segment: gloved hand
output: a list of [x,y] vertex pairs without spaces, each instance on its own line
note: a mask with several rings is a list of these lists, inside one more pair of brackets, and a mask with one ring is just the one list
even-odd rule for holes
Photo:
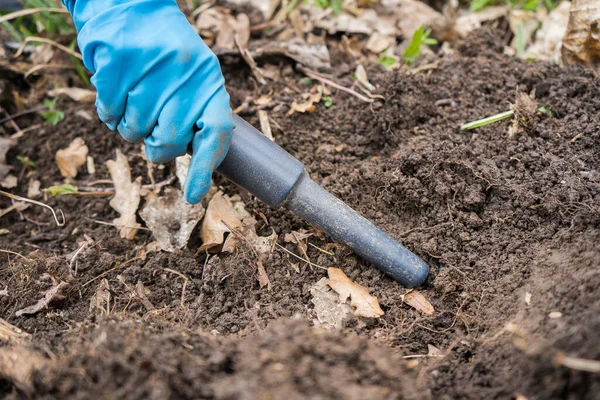
[[191,142],[193,153],[184,189],[188,202],[198,203],[209,190],[213,170],[220,164],[227,152],[233,127],[232,114],[222,74],[217,58],[192,28],[174,0],[62,0],[72,16],[79,34],[78,41],[84,64],[93,74],[91,81],[97,90],[96,104],[99,117],[112,130],[117,129],[125,140],[132,142],[145,141],[147,158],[154,163],[166,162],[185,154]]

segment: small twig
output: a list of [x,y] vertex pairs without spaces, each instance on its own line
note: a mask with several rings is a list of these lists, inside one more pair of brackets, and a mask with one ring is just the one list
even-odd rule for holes
[[74,69],[76,68],[72,65],[60,64],[39,64],[26,71],[23,77],[26,79],[27,78],[32,74],[40,70],[49,68],[62,69]]
[[330,80],[317,73],[302,66],[298,64],[297,69],[306,75],[311,78],[319,81],[325,84],[345,92],[350,94],[365,102],[370,103],[374,102],[374,100],[364,96],[357,92],[349,88],[345,87]]
[[177,275],[183,278],[184,280],[181,297],[181,307],[185,309],[185,296],[187,284],[189,279],[183,274],[175,270],[173,270],[169,268],[164,268],[164,271],[166,271]]
[[75,253],[71,259],[69,263],[69,270],[74,272],[75,276],[77,273],[77,264],[75,270],[72,269],[73,265],[76,261],[77,258],[79,254],[89,246],[88,242],[86,240],[81,246]]
[[31,109],[22,111],[9,116],[2,119],[0,119],[0,124],[2,124],[6,122],[17,118],[26,115],[34,113],[45,110],[48,108],[44,105],[40,105],[42,106],[38,106]]
[[242,58],[248,65],[257,81],[262,85],[267,85],[262,71],[258,67],[255,61],[247,48],[243,48],[239,42],[237,34],[234,37],[234,41],[237,48]]
[[64,8],[50,8],[46,7],[44,8],[34,8],[21,10],[10,13],[0,17],[0,23],[1,23],[24,16],[29,15],[40,12],[53,12],[65,14],[70,13]]
[[80,287],[83,288],[93,282],[103,277],[112,272],[129,264],[134,261],[138,260],[139,258],[140,257],[135,257],[110,269],[98,275],[85,283]]
[[137,294],[145,308],[148,310],[146,311],[151,311],[155,310],[155,309],[154,305],[150,302],[145,292],[145,289],[142,281],[140,280],[139,279],[136,285],[136,290]]
[[407,355],[402,357],[402,358],[407,359],[421,358],[438,357],[443,357],[446,355],[440,354],[431,355],[427,354],[418,354],[414,355]]
[[48,209],[51,211],[56,222],[58,227],[64,226],[66,221],[65,220],[64,214],[61,209],[57,209],[61,215],[62,222],[58,220],[56,213],[52,207],[48,205],[38,201],[23,197],[6,192],[0,190],[0,194],[15,200],[22,201],[34,204]]
[[81,54],[72,50],[67,47],[52,40],[41,37],[31,36],[25,38],[22,43],[20,47],[13,57],[13,59],[19,57],[23,52],[25,48],[27,43],[32,42],[39,42],[48,44],[53,46],[81,60],[82,60]]
[[[12,126],[14,130],[15,128],[16,134],[14,135],[22,135],[22,132],[18,125],[17,125],[13,119],[12,120],[11,118],[10,123]],[[0,111],[2,111],[7,117],[11,115],[4,109],[4,108],[0,106]]]
[[284,247],[277,243],[275,243],[275,245],[284,251],[296,258],[312,266],[319,268],[323,270],[327,270],[327,268],[314,263],[301,257],[290,251]]
[[28,261],[32,261],[30,259],[26,257],[19,253],[13,251],[1,249],[0,248],[0,252],[15,255],[21,257],[26,260]]
[[310,246],[326,254],[331,256],[335,256],[336,255],[332,252],[327,251],[309,242],[307,242]]
[[271,128],[270,126],[268,114],[265,110],[258,110],[257,112],[261,128],[262,133],[272,141],[274,141]]
[[33,125],[21,130],[11,136],[11,139],[18,139],[22,137],[25,133],[35,130],[43,126],[43,124],[35,124],[37,125]]
[[135,229],[151,231],[151,229],[144,227],[123,226],[118,226],[115,224],[103,221],[97,220],[92,219],[87,217],[83,217],[88,221],[103,225],[111,226],[119,228],[124,228]]

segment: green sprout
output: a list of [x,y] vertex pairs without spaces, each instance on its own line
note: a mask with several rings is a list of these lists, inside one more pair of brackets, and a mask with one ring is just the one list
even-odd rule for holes
[[552,112],[548,107],[543,106],[538,109],[539,112],[546,115],[550,117],[553,117],[553,113]]
[[40,115],[45,119],[46,123],[56,126],[59,122],[63,120],[65,116],[64,112],[55,109],[57,99],[51,100],[44,100],[44,105],[49,109],[46,111],[40,111]]
[[299,80],[299,81],[302,86],[311,86],[313,82],[311,78],[309,77],[304,77]]
[[331,107],[333,103],[333,99],[329,96],[323,96],[321,100],[325,108],[327,108]]
[[68,195],[73,194],[77,194],[78,192],[78,188],[72,185],[68,184],[64,184],[62,185],[50,186],[50,187],[43,189],[43,192],[50,194],[52,196]]
[[537,11],[542,4],[546,9],[551,10],[555,9],[558,6],[554,0],[471,0],[470,5],[470,10],[474,12],[482,9],[488,6],[505,3],[510,7],[514,9],[520,9],[528,11]]
[[[341,12],[343,8],[343,0],[314,0],[313,2],[316,7],[323,9],[331,8],[335,15],[339,15]],[[292,7],[288,6],[288,9],[292,10],[295,6],[295,2],[292,0],[292,3],[294,3],[294,7]],[[307,3],[307,1],[304,2]]]
[[385,54],[383,54],[378,57],[378,63],[383,66],[386,70],[390,70],[392,66],[396,64],[398,60],[397,59],[396,57]]
[[29,157],[17,156],[16,159],[27,168],[32,170],[36,170],[37,168],[37,164],[31,160],[30,161]]
[[428,37],[431,33],[431,29],[426,30],[422,24],[414,33],[411,41],[408,46],[405,50],[402,58],[405,63],[409,65],[414,63],[421,55],[421,46],[426,45],[435,45],[438,43],[436,39]]
[[[478,128],[497,122],[507,119],[514,115],[514,110],[510,110],[497,114],[478,120],[470,122],[464,124],[459,128],[462,130],[470,130]],[[547,107],[543,106],[537,110],[542,114],[549,115],[547,116],[552,117],[552,113]]]

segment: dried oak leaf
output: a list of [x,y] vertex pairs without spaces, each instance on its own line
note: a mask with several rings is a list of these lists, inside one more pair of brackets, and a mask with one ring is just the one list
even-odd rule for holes
[[67,148],[56,151],[56,161],[62,176],[66,178],[75,178],[77,175],[79,167],[85,165],[87,161],[88,149],[84,141],[81,137],[76,137]]
[[338,293],[341,302],[345,303],[350,296],[351,300],[350,306],[355,307],[354,314],[356,316],[371,318],[378,318],[385,313],[380,307],[377,297],[370,295],[368,290],[364,287],[351,281],[344,273],[341,269],[335,268],[328,268],[328,273],[329,279],[327,283],[330,287]]
[[256,222],[246,210],[243,203],[236,197],[231,198],[220,191],[213,196],[208,205],[204,219],[201,228],[200,234],[203,244],[198,251],[204,251],[223,244],[224,239],[224,234],[232,229],[238,229],[243,227],[254,225]]
[[412,290],[402,296],[403,302],[416,309],[428,315],[433,315],[435,312],[434,308],[431,304],[425,297],[423,294],[416,290]]
[[120,217],[112,220],[119,230],[121,238],[132,240],[135,236],[140,225],[136,220],[136,213],[140,202],[141,182],[141,177],[138,177],[133,183],[131,180],[131,172],[127,158],[121,151],[117,149],[117,153],[116,160],[108,160],[106,164],[109,170],[115,189],[115,195],[108,204],[120,214]]
[[28,315],[32,315],[37,313],[47,307],[48,307],[51,302],[56,300],[60,300],[64,298],[64,292],[69,286],[67,282],[60,281],[48,290],[44,292],[44,295],[36,304],[29,306],[17,311],[15,314],[17,316]]
[[562,46],[562,59],[565,64],[584,64],[592,66],[598,71],[600,70],[600,3],[596,0],[573,0],[571,5],[567,31],[563,39]]
[[288,115],[291,115],[295,112],[305,113],[308,112],[313,112],[316,108],[315,103],[320,103],[322,96],[322,85],[316,85],[312,87],[309,93],[304,93],[303,95],[304,101],[299,103],[295,101],[293,101],[288,112]]
[[344,322],[352,317],[353,313],[352,307],[345,302],[340,304],[338,294],[327,286],[328,278],[322,278],[310,289],[311,297],[311,301],[314,305],[314,310],[316,314],[317,318],[313,323],[326,329],[339,329],[343,327]]
[[533,44],[527,48],[522,58],[526,59],[531,58],[541,61],[551,61],[558,64],[560,60],[561,56],[562,41],[566,33],[569,18],[570,2],[564,1],[559,4],[557,8],[551,11],[543,21],[541,27],[537,30]]
[[147,202],[140,212],[141,218],[145,221],[147,226],[151,229],[160,249],[170,252],[183,248],[187,243],[194,228],[197,224],[204,214],[204,208],[201,203],[195,204],[188,203],[185,199],[182,191],[174,189],[167,189],[164,196],[157,197],[152,191],[147,196]]

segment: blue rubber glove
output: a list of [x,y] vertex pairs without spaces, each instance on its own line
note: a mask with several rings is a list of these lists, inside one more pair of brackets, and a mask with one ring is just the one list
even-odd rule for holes
[[190,143],[193,150],[193,154],[184,188],[187,201],[197,203],[204,197],[210,187],[212,173],[227,154],[233,128],[232,115],[222,73],[217,58],[192,28],[174,0],[62,0],[72,16],[79,34],[78,41],[84,64],[93,74],[91,81],[97,90],[96,104],[99,117],[112,130],[117,129],[124,139],[130,142],[145,141],[146,155],[152,163],[163,163],[185,154]]

